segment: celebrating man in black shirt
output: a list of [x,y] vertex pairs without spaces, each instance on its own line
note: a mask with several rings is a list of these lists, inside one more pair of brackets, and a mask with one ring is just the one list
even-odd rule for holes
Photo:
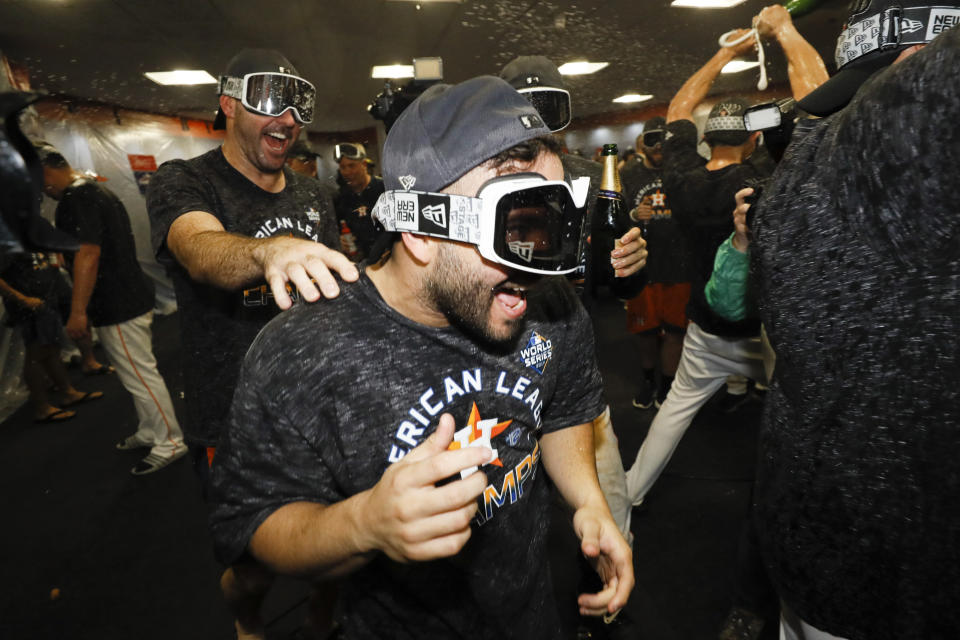
[[[597,616],[624,606],[633,584],[631,554],[600,492],[594,465],[591,421],[605,409],[589,320],[576,298],[537,286],[543,275],[568,273],[577,268],[584,190],[574,194],[563,178],[557,147],[533,107],[502,80],[483,76],[455,86],[434,85],[411,104],[392,127],[383,151],[386,191],[373,215],[393,234],[391,252],[334,300],[316,305],[302,304],[271,322],[250,348],[214,469],[213,535],[221,557],[230,563],[248,553],[277,570],[320,577],[344,576],[340,622],[346,638],[561,638],[545,550],[549,491],[539,461],[570,506],[583,553],[593,562],[605,583],[601,593],[580,595],[581,612]],[[563,291],[567,284],[551,277],[541,285]]]
[[[330,200],[321,183],[285,168],[285,158],[303,127],[312,118],[315,90],[280,53],[270,50],[244,50],[232,59],[220,83],[220,112],[213,126],[227,129],[223,146],[198,157],[164,163],[151,182],[147,197],[154,249],[159,261],[168,266],[175,287],[182,329],[188,441],[195,452],[195,467],[204,483],[233,394],[243,355],[261,328],[282,309],[291,307],[295,295],[310,300],[338,295],[339,288],[329,269],[337,270],[345,280],[357,279],[356,267],[331,247],[337,246],[337,230]],[[258,596],[267,590],[271,579],[252,565],[227,569],[221,582],[228,601],[238,618],[238,633],[244,638],[262,636]]]
[[120,380],[133,397],[139,419],[137,432],[116,444],[118,449],[150,448],[148,455],[130,470],[135,475],[147,474],[161,469],[188,452],[166,385],[158,370],[153,352],[151,327],[154,302],[154,286],[139,265],[128,214],[120,200],[110,191],[75,171],[56,149],[46,144],[38,144],[37,149],[43,165],[45,194],[59,201],[55,215],[56,227],[80,239],[81,245],[76,254],[66,256],[73,280],[72,304],[65,330],[71,338],[89,337],[89,326],[97,327],[101,344],[117,371]]

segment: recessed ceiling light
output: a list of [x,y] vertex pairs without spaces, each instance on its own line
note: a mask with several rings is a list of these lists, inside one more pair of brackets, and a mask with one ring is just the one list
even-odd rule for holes
[[414,65],[380,65],[372,67],[371,78],[397,79],[402,78],[414,78]]
[[753,68],[759,67],[759,61],[732,60],[725,65],[721,70],[721,74],[729,74],[741,72]]
[[692,8],[729,8],[741,4],[746,0],[674,0],[670,6]]
[[609,66],[609,62],[598,62],[577,61],[565,63],[558,68],[560,74],[565,75],[582,75],[595,73]]
[[155,72],[146,72],[144,75],[149,79],[161,85],[185,85],[216,84],[218,80],[203,70],[173,70],[175,71]]
[[646,101],[652,99],[653,95],[651,94],[626,94],[611,100],[615,103],[636,103]]

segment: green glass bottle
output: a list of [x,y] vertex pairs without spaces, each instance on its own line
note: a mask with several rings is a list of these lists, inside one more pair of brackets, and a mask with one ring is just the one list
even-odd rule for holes
[[822,0],[788,0],[784,5],[784,6],[790,14],[793,19],[807,14],[816,9],[819,4],[821,4]]

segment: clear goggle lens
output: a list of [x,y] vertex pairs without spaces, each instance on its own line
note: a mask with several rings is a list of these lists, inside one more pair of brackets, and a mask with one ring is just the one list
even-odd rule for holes
[[295,118],[300,124],[312,123],[316,94],[314,85],[300,77],[282,73],[251,73],[240,78],[224,77],[221,81],[221,93],[239,99],[245,108],[255,113],[272,117],[278,117],[288,110],[292,110]]

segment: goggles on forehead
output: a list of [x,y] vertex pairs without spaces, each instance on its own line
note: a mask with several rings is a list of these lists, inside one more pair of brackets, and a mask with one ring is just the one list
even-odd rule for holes
[[334,152],[335,161],[339,162],[341,158],[347,158],[353,160],[362,160],[366,158],[365,148],[361,144],[349,143],[340,143],[335,145]]
[[563,89],[544,87],[529,87],[516,90],[521,94],[535,107],[544,122],[551,132],[557,132],[567,127],[571,121],[571,105],[569,92]]
[[373,216],[386,230],[432,236],[476,245],[482,257],[510,268],[532,273],[547,275],[567,274],[576,270],[579,260],[589,178],[576,179],[572,187],[564,181],[550,181],[535,173],[521,173],[492,179],[482,186],[477,197],[412,191],[387,191],[381,195],[373,211]]
[[314,85],[300,77],[288,74],[272,72],[248,73],[241,77],[221,76],[219,93],[238,99],[247,110],[265,116],[278,117],[288,110],[292,110],[295,119],[301,124],[312,123],[316,93]]
[[642,142],[645,147],[653,147],[663,142],[665,138],[665,131],[661,130],[650,130],[652,131],[642,133]]

